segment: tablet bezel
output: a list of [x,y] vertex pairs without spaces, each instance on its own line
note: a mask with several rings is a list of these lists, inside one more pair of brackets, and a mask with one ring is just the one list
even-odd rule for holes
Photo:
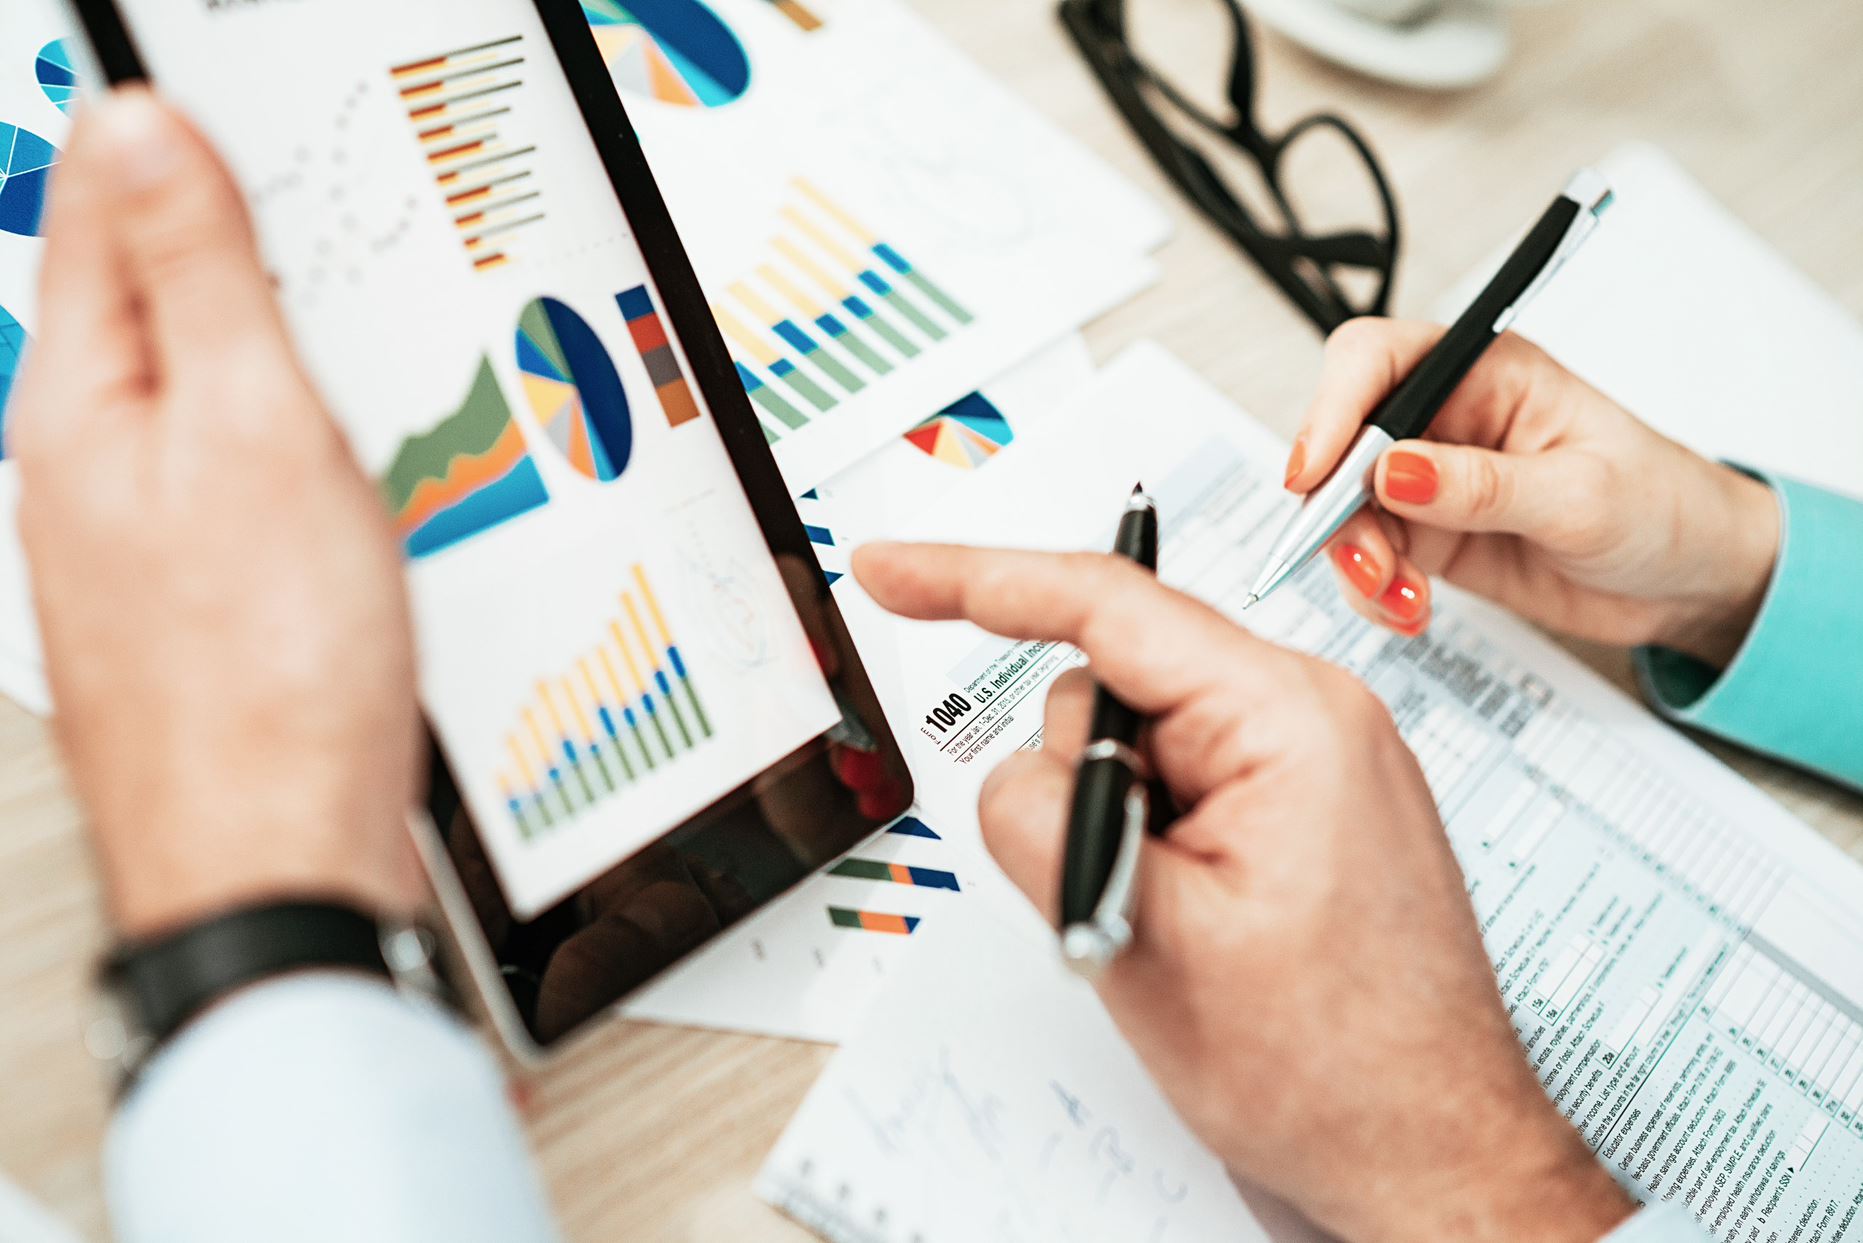
[[[794,605],[817,643],[827,645],[822,670],[843,714],[841,722],[667,831],[637,855],[618,864],[522,926],[528,929],[553,919],[650,851],[695,849],[709,828],[726,833],[760,818],[781,846],[800,846],[772,825],[763,809],[792,787],[821,819],[824,831],[789,871],[725,878],[760,896],[706,936],[610,996],[592,998],[583,1017],[560,1032],[539,1032],[454,861],[455,832],[477,835],[459,802],[449,765],[436,744],[427,806],[410,817],[416,841],[449,925],[495,1027],[513,1052],[529,1063],[555,1052],[638,989],[905,811],[913,798],[911,778],[754,412],[578,0],[511,0],[532,5],[543,26],[662,301],[663,321],[681,349],[775,560],[805,570],[804,576],[784,575]],[[152,80],[115,0],[67,0],[79,18],[97,66],[110,83]],[[881,793],[855,791],[839,772],[833,737],[858,739],[871,757],[862,767],[882,774]],[[824,787],[847,797],[821,801]]]

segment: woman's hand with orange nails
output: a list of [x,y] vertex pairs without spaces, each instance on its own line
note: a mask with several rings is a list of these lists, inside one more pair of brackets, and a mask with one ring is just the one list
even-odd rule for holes
[[[1358,613],[1403,634],[1418,634],[1429,622],[1431,576],[1441,577],[1560,633],[1617,645],[1660,644],[1724,666],[1750,627],[1770,578],[1780,531],[1776,500],[1766,484],[1699,456],[1657,433],[1529,343],[1508,333],[1494,344],[1451,396],[1424,439],[1401,442],[1383,454],[1375,473],[1376,505],[1350,520],[1328,549],[1343,593]],[[1320,385],[1288,463],[1287,486],[1298,493],[1313,489],[1333,467],[1376,404],[1438,340],[1440,326],[1362,318],[1343,325],[1328,341]]]

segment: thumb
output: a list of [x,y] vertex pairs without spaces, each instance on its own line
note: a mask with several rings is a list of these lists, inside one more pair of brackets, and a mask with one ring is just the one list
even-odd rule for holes
[[1397,443],[1378,460],[1374,479],[1377,499],[1391,514],[1427,526],[1459,532],[1501,532],[1536,537],[1569,512],[1577,502],[1569,465],[1559,453],[1515,454],[1413,439]]
[[1005,759],[986,779],[979,799],[979,819],[986,847],[1007,876],[1026,895],[1051,925],[1057,920],[1066,822],[1076,776],[1072,767],[1051,750],[1018,751]]
[[163,380],[185,384],[212,377],[234,358],[262,368],[293,365],[269,281],[258,256],[255,237],[241,196],[224,164],[197,131],[141,86],[114,90],[99,106],[92,123],[118,174],[111,183],[118,251],[131,291],[146,316],[157,373]]

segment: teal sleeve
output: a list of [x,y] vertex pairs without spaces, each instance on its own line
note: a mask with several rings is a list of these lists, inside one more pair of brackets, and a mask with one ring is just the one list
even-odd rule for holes
[[1731,663],[1721,672],[1669,648],[1645,647],[1634,653],[1638,676],[1647,697],[1666,716],[1760,752],[1821,773],[1863,790],[1863,502],[1793,481],[1754,473],[1773,488],[1781,510],[1781,545],[1771,581],[1754,624]]

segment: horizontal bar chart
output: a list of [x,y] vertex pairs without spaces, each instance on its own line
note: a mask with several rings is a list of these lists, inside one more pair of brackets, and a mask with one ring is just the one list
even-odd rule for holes
[[948,871],[876,860],[848,858],[830,868],[828,874],[859,879],[889,882],[897,884],[959,891],[960,887],[956,875]]
[[536,147],[514,141],[506,135],[516,94],[523,85],[523,35],[468,46],[393,67],[389,73],[444,202],[475,271],[489,271],[511,263],[517,234],[546,217],[530,160]]
[[827,910],[831,923],[837,927],[861,931],[898,935],[909,935],[915,931],[922,921],[919,917],[875,912],[842,907],[830,906]]
[[714,736],[714,727],[644,567],[632,567],[631,586],[618,594],[616,610],[599,626],[599,639],[566,669],[538,680],[532,697],[520,707],[504,741],[508,763],[500,778],[502,798],[525,840],[575,817],[680,760]]

